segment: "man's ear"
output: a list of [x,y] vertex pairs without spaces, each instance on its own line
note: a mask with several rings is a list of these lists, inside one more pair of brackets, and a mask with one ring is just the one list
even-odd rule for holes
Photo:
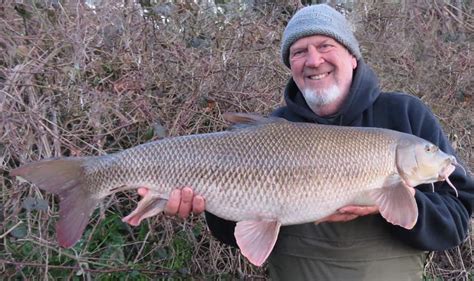
[[352,59],[352,66],[354,70],[357,66],[357,60],[353,55],[351,59]]

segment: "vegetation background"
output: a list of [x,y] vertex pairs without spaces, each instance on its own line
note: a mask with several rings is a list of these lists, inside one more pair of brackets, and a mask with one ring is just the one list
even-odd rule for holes
[[[162,278],[185,279],[266,279],[265,269],[249,265],[237,250],[224,246],[211,237],[202,216],[184,220],[157,216],[133,228],[121,222],[121,218],[133,209],[139,198],[134,192],[116,194],[107,199],[94,214],[82,240],[72,249],[62,249],[56,244],[54,226],[58,216],[57,198],[8,176],[8,170],[24,163],[49,157],[99,155],[114,152],[163,137],[210,132],[226,128],[220,114],[229,111],[268,113],[283,103],[282,94],[284,86],[290,75],[280,60],[279,47],[281,34],[286,23],[298,7],[312,1],[212,1],[106,0],[85,3],[79,0],[1,0],[0,5],[0,155],[0,279],[146,280]],[[460,156],[472,172],[474,165],[474,146],[472,134],[474,124],[473,77],[473,1],[425,0],[364,1],[329,1],[347,14],[354,26],[365,60],[378,72],[383,90],[399,90],[419,97],[433,109]],[[444,252],[431,252],[425,266],[426,280],[470,279],[473,275],[472,236],[460,247]]]

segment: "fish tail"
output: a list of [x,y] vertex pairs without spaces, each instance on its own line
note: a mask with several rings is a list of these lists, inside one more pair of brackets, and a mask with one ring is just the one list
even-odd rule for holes
[[63,247],[68,248],[74,245],[81,237],[92,213],[100,201],[100,199],[93,196],[87,187],[86,178],[84,174],[84,167],[88,158],[70,157],[72,158],[64,158],[50,159],[32,163],[17,168],[10,171],[10,175],[20,177],[34,184],[41,189],[56,194],[60,196],[59,213],[60,217],[56,227],[58,243]]

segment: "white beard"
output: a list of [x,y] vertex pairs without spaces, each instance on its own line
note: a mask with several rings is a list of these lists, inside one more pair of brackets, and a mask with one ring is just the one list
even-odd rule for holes
[[334,84],[328,88],[319,90],[309,89],[305,89],[302,93],[308,106],[315,112],[318,112],[320,107],[330,104],[334,102],[341,96],[341,92],[338,86]]

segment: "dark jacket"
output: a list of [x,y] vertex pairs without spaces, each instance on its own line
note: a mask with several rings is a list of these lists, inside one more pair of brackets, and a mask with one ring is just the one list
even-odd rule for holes
[[[294,249],[291,244],[285,243],[285,236],[299,236],[324,241],[328,239],[341,245],[340,240],[352,239],[345,253],[326,251],[325,258],[338,258],[338,254],[349,258],[358,259],[357,254],[351,255],[354,250],[353,241],[360,239],[378,239],[378,237],[394,237],[407,247],[406,252],[411,249],[426,250],[443,250],[457,246],[466,238],[474,201],[474,181],[458,167],[449,178],[459,192],[458,198],[446,182],[435,183],[435,193],[430,185],[417,185],[415,197],[419,210],[419,217],[414,229],[408,230],[385,222],[379,215],[362,217],[347,223],[324,223],[316,226],[312,224],[282,227],[278,241],[274,251],[286,251],[293,255],[299,255],[309,249]],[[419,136],[435,144],[446,153],[454,155],[454,151],[436,118],[432,113],[418,98],[400,93],[381,93],[375,73],[362,61],[358,61],[358,66],[355,70],[349,96],[342,109],[332,117],[318,117],[307,105],[301,93],[291,78],[285,90],[286,106],[277,109],[273,114],[291,121],[350,126],[373,127],[387,128]],[[212,234],[224,243],[236,245],[233,233],[235,223],[223,220],[207,212],[206,219]],[[379,249],[373,253],[376,257],[383,254]],[[365,253],[359,258],[366,258]]]

